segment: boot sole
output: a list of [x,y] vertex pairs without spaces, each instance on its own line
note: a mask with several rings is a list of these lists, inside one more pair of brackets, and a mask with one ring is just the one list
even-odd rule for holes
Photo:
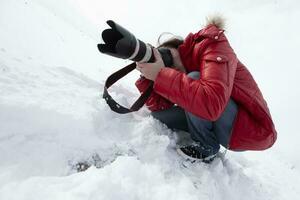
[[176,150],[178,154],[184,158],[184,159],[193,162],[191,163],[198,162],[202,162],[209,163],[214,160],[214,159],[216,156],[216,154],[209,156],[205,158],[195,158],[187,155],[179,148],[176,149]]

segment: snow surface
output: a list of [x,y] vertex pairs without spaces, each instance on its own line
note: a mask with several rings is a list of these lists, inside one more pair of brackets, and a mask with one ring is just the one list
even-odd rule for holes
[[[45,199],[96,199],[186,199],[212,199],[216,200],[235,199],[299,199],[300,161],[297,151],[299,138],[298,121],[300,91],[298,87],[300,34],[298,24],[300,4],[298,0],[281,0],[173,1],[153,1],[39,0],[0,0],[0,196],[0,200],[21,199],[36,200]],[[125,26],[139,38],[154,45],[160,33],[166,31],[184,36],[201,28],[206,15],[215,12],[222,12],[227,19],[227,35],[237,54],[253,74],[262,90],[271,110],[278,132],[278,141],[271,149],[261,152],[228,152],[219,156],[211,165],[185,163],[176,153],[174,149],[179,136],[149,116],[149,111],[145,108],[135,114],[121,115],[111,112],[101,96],[105,79],[112,72],[130,62],[99,54],[95,45],[101,41],[100,32],[106,27],[105,22],[109,18]],[[136,71],[110,90],[113,96],[125,105],[131,104],[138,95],[133,83],[138,76]],[[86,172],[77,173],[73,165],[83,161],[94,162],[97,167],[91,167]]]

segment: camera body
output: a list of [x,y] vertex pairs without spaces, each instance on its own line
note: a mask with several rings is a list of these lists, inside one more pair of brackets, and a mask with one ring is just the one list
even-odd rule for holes
[[[152,46],[138,39],[131,33],[127,30],[118,24],[111,20],[108,20],[107,23],[111,28],[109,29],[105,29],[102,33],[102,37],[105,44],[98,44],[98,48],[100,52],[111,56],[124,59],[128,59],[137,62],[146,63],[150,63],[155,61],[155,59]],[[171,67],[173,64],[173,59],[170,51],[168,48],[160,47],[158,50],[166,67]]]

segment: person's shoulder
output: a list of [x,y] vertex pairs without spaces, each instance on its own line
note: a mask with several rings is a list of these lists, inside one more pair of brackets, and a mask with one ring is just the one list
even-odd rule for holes
[[224,34],[225,22],[225,21],[224,17],[218,14],[214,14],[206,17],[206,24],[197,32],[188,34],[183,43],[179,46],[179,50],[180,54],[184,57],[183,55],[188,55],[194,48],[196,44],[206,39],[213,40],[217,42],[219,41],[219,42],[227,40]]
[[194,40],[196,40],[204,38],[219,39],[220,35],[221,35],[224,33],[225,29],[225,18],[220,15],[211,15],[206,17],[206,23],[198,32],[193,35]]

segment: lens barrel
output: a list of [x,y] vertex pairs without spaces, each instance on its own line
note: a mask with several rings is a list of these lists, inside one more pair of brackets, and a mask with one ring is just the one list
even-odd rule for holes
[[[98,48],[100,52],[111,56],[119,58],[132,60],[132,61],[144,63],[149,62],[154,62],[155,60],[153,53],[152,47],[149,45],[138,39],[131,33],[128,30],[111,20],[108,20],[107,23],[112,29],[105,29],[102,33],[102,37],[105,44],[98,44]],[[159,51],[166,66],[172,66],[173,62],[172,56],[169,49],[165,48],[158,48]]]

